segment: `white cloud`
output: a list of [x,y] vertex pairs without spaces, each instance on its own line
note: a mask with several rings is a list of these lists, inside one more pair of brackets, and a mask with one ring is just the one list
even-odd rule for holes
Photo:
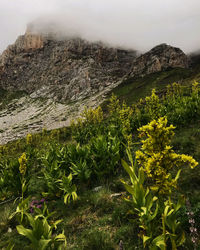
[[142,50],[146,50],[160,43],[164,42],[182,48],[184,51],[189,52],[200,48],[200,36],[199,32],[200,22],[200,17],[199,13],[200,7],[200,0],[167,0],[163,1],[159,0],[33,0],[0,0],[0,52],[10,43],[13,43],[17,36],[24,33],[28,22],[35,20],[43,20],[47,23],[51,21],[56,22],[56,29],[60,31],[65,35],[70,34],[77,34],[84,38],[94,41],[101,40],[114,45],[119,45],[130,48]]

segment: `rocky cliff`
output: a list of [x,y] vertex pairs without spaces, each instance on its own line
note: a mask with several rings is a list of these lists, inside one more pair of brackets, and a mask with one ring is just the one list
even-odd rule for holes
[[148,52],[140,56],[133,61],[133,65],[130,74],[128,75],[132,77],[139,76],[144,76],[148,74],[165,70],[169,68],[188,68],[189,66],[189,62],[188,58],[183,52],[181,49],[173,47],[169,45],[165,44],[162,44],[155,47]]
[[61,101],[72,101],[81,99],[90,96],[108,86],[118,81],[130,71],[133,59],[137,56],[135,51],[128,51],[120,49],[110,48],[100,43],[91,43],[77,38],[72,39],[60,40],[52,39],[52,37],[33,34],[26,32],[25,36],[20,36],[17,40],[14,45],[9,46],[0,58],[0,85],[2,88],[23,90],[35,97],[39,97],[43,96]]
[[101,43],[90,43],[81,39],[75,38],[68,38],[64,40],[59,40],[54,36],[37,34],[28,29],[25,35],[19,37],[15,43],[7,48],[0,57],[0,87],[5,89],[22,90],[27,92],[33,98],[41,97],[52,98],[55,100],[66,102],[79,100],[93,95],[108,86],[113,86],[125,76],[131,77],[140,76],[176,67],[188,68],[188,58],[180,49],[164,44],[159,45],[148,52],[138,57],[136,51],[109,47]]

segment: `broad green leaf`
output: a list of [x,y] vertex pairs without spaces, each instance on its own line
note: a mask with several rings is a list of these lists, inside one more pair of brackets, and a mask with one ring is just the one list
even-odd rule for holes
[[180,196],[176,205],[174,206],[175,212],[179,210],[185,203],[185,199],[184,196]]
[[151,239],[151,237],[143,235],[143,243],[145,247],[147,241],[150,239]]
[[138,179],[133,170],[132,167],[130,167],[127,163],[127,162],[122,159],[121,161],[122,165],[126,171],[129,175],[133,184],[134,181],[138,181]]
[[131,186],[126,183],[127,182],[122,181],[122,182],[126,189],[131,195],[135,195],[135,189]]
[[166,217],[168,213],[169,207],[170,209],[169,205],[166,205],[164,211],[164,216]]
[[27,185],[25,181],[22,183],[22,193],[26,193],[25,192],[27,188]]
[[179,179],[181,171],[181,169],[179,169],[176,175],[175,180],[176,181]]
[[153,245],[159,247],[159,248],[164,250],[166,246],[166,245],[164,241],[164,235],[160,235],[156,237],[152,242]]
[[139,183],[142,184],[144,183],[145,177],[143,168],[140,168],[139,171],[138,175]]
[[179,237],[177,246],[180,246],[184,244],[182,243],[184,243],[186,239],[185,234],[183,231],[180,237]]
[[39,244],[39,249],[42,250],[43,250],[47,249],[48,245],[52,240],[50,239],[46,240],[48,239],[41,239],[40,238],[39,242],[38,246]]
[[51,228],[48,223],[46,219],[44,219],[43,222],[43,234],[45,237],[46,238],[50,237],[49,236],[49,234],[51,230]]
[[133,158],[131,152],[129,148],[128,149],[127,147],[126,152],[128,156],[129,162],[130,160],[132,167],[133,165]]
[[159,205],[158,207],[158,203],[156,203],[156,208],[152,216],[151,215],[151,220],[152,220],[157,216]]
[[54,222],[52,226],[52,228],[53,228],[57,229],[57,225],[62,222],[62,220],[58,220]]
[[64,246],[68,245],[67,244],[66,238],[64,234],[64,230],[62,233],[62,234],[57,235],[54,240],[57,241],[64,242]]
[[24,228],[22,225],[18,225],[17,227],[16,225],[16,228],[19,234],[20,234],[27,237],[33,244],[34,245],[38,244],[37,243],[37,239],[33,236],[33,231],[29,229]]
[[33,229],[35,225],[35,221],[32,215],[28,213],[26,213],[26,215],[28,218],[29,222],[32,227]]
[[65,204],[70,203],[70,195],[68,194],[67,193],[64,197],[64,202]]

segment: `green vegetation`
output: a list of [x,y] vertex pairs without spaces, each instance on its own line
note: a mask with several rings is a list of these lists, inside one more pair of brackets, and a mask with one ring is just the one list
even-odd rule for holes
[[[200,204],[199,193],[200,179],[198,162],[200,158],[199,141],[200,87],[197,81],[182,85],[175,83],[167,85],[167,81],[172,78],[183,76],[188,79],[197,73],[179,69],[154,74],[142,80],[144,84],[148,78],[151,83],[137,92],[139,82],[133,86],[131,82],[118,87],[114,93],[120,93],[119,100],[115,95],[111,96],[105,112],[101,107],[85,110],[80,118],[72,122],[70,127],[51,131],[44,130],[39,134],[32,135],[28,133],[27,138],[2,145],[0,149],[1,164],[0,189],[0,249],[116,249],[121,240],[125,249],[180,249],[198,249],[199,240],[196,230],[200,230],[199,218]],[[153,89],[161,80],[165,82],[157,91]],[[128,104],[122,101],[127,98]],[[141,136],[146,138],[140,141]],[[155,81],[150,81],[151,76]]]

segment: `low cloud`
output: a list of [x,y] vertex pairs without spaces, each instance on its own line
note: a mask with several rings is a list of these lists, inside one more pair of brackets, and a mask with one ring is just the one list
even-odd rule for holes
[[102,41],[110,44],[110,45],[136,49],[141,51],[145,51],[160,43],[167,43],[171,45],[179,47],[188,53],[200,49],[200,37],[199,33],[200,21],[200,17],[199,13],[200,7],[200,0],[167,0],[163,1],[157,0],[66,0],[9,0],[10,1],[0,0],[0,52],[5,49],[7,45],[14,42],[17,36],[24,33],[28,23],[35,21],[35,29],[45,32],[55,31],[62,37],[75,35],[91,41]]

